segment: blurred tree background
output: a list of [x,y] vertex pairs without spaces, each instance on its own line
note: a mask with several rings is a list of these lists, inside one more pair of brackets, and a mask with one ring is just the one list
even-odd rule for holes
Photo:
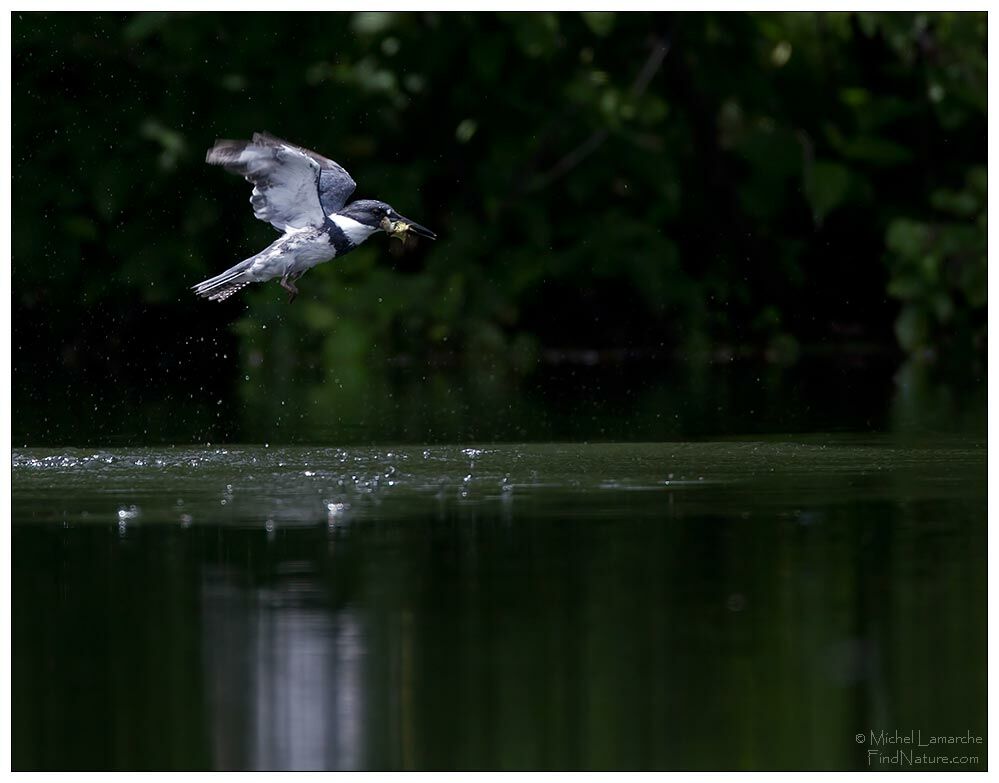
[[[370,393],[372,367],[454,365],[523,377],[558,357],[657,356],[696,360],[745,355],[786,367],[809,353],[887,351],[920,364],[984,367],[986,331],[986,14],[642,13],[13,14],[13,317],[15,398],[23,415],[40,421],[51,413],[54,385],[85,414],[116,387],[123,406],[166,387],[206,416],[222,402],[280,396],[306,375],[313,384]],[[195,300],[188,286],[256,252],[273,239],[273,229],[252,218],[247,183],[203,164],[205,151],[217,137],[241,138],[264,129],[337,159],[359,182],[357,197],[381,198],[438,233],[437,243],[373,240],[346,258],[314,269],[299,284],[304,294],[290,308],[277,284],[252,287],[222,306]]]

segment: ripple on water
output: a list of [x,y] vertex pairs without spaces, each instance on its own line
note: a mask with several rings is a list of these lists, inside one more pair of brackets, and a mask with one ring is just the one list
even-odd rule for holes
[[[896,443],[870,444],[869,439],[851,444],[749,441],[718,443],[624,444],[544,444],[479,447],[448,446],[320,448],[240,446],[143,449],[22,449],[12,451],[14,519],[132,519],[132,509],[141,510],[143,525],[161,521],[176,525],[182,513],[199,524],[263,524],[267,518],[282,526],[350,521],[388,513],[415,514],[429,502],[437,514],[441,503],[479,504],[542,501],[554,508],[575,498],[600,507],[623,501],[620,493],[649,492],[700,503],[717,503],[740,492],[778,500],[795,496],[799,505],[836,487],[836,500],[861,492],[888,494],[903,485],[912,496],[967,492],[968,481],[984,482],[984,448],[903,448]],[[864,482],[849,481],[850,476],[863,476]]]

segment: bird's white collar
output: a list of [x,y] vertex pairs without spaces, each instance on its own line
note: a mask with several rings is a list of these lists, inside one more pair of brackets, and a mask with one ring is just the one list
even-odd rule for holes
[[350,242],[355,245],[359,245],[374,233],[381,229],[363,224],[351,218],[338,214],[334,214],[329,217],[344,233]]

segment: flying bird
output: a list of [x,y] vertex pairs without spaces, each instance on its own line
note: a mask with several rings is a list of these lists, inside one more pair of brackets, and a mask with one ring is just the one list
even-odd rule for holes
[[383,231],[392,236],[404,237],[407,232],[432,239],[437,237],[430,230],[400,215],[388,204],[375,200],[357,200],[346,204],[357,185],[347,171],[333,160],[265,133],[254,133],[251,141],[218,140],[206,154],[206,162],[242,176],[254,186],[250,200],[257,218],[274,226],[282,235],[264,250],[221,273],[192,287],[196,294],[213,301],[223,301],[249,284],[277,278],[289,295],[289,304],[299,292],[295,282],[310,268],[350,252],[376,232]]

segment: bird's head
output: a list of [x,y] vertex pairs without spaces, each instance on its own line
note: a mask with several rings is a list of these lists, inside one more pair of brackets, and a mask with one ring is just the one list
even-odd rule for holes
[[338,214],[351,219],[373,230],[383,230],[391,236],[404,237],[406,233],[411,232],[417,235],[431,239],[436,239],[436,235],[431,231],[418,223],[402,216],[389,205],[383,202],[375,200],[359,200],[353,202],[342,209]]

